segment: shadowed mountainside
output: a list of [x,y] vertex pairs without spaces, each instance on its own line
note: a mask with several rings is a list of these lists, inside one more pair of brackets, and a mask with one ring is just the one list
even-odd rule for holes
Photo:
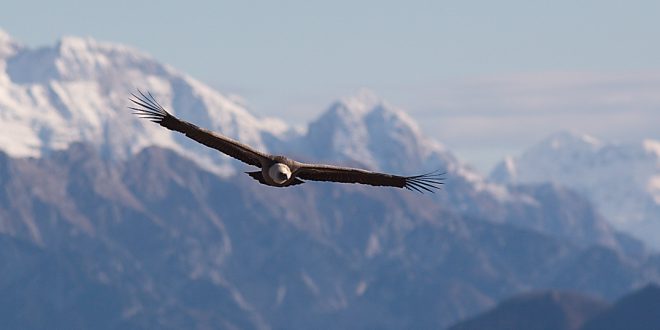
[[[151,147],[124,162],[107,162],[90,146],[75,144],[68,149],[40,159],[13,159],[0,153],[0,264],[4,272],[0,284],[0,307],[8,328],[41,328],[45,325],[64,328],[212,328],[290,328],[438,328],[491,306],[496,301],[529,288],[560,288],[585,291],[611,298],[627,292],[636,283],[658,276],[657,264],[640,255],[631,259],[621,248],[579,243],[552,233],[458,213],[448,199],[460,189],[460,185],[431,197],[402,190],[338,184],[309,183],[286,189],[261,186],[245,175],[229,178],[218,177],[171,151]],[[540,217],[541,208],[530,208],[518,216]]]
[[657,285],[648,285],[619,299],[615,304],[589,321],[581,330],[621,330],[625,329],[632,330],[645,330],[660,329],[660,287]]
[[608,303],[602,300],[570,292],[547,291],[520,295],[506,300],[487,312],[465,321],[459,323],[449,328],[449,330],[477,330],[481,329],[498,330],[578,330],[585,321],[609,307]]
[[510,330],[552,329],[557,330],[622,330],[626,329],[637,330],[651,330],[660,328],[660,287],[654,284],[650,284],[642,288],[628,294],[611,304],[599,299],[571,292],[546,291],[519,295],[502,302],[492,309],[486,312],[452,326],[448,330],[469,330],[473,329]]

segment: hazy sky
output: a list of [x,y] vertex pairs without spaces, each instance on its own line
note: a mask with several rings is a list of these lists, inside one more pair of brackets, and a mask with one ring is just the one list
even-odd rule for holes
[[444,143],[462,158],[485,171],[506,153],[515,153],[546,135],[560,129],[585,131],[607,140],[632,141],[647,137],[660,139],[660,1],[582,1],[578,0],[534,1],[259,1],[105,1],[101,2],[76,0],[36,1],[22,0],[3,4],[0,13],[0,26],[16,39],[31,46],[50,45],[63,35],[90,36],[99,40],[123,43],[139,48],[224,92],[242,95],[252,111],[259,114],[276,116],[300,124],[314,118],[333,100],[365,87],[411,114],[426,132]]

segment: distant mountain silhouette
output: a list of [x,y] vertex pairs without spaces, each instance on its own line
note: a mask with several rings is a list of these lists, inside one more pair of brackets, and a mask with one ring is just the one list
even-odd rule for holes
[[491,310],[474,318],[459,323],[449,328],[451,330],[479,330],[483,329],[494,330],[578,330],[585,321],[604,310],[609,306],[607,302],[587,296],[570,292],[548,291],[525,294],[506,300]]
[[[611,299],[627,292],[636,284],[655,277],[660,263],[643,255],[629,256],[617,247],[591,245],[562,236],[563,228],[526,228],[523,219],[543,219],[543,207],[522,208],[510,216],[511,223],[497,223],[488,218],[458,214],[445,196],[469,196],[469,188],[458,184],[437,199],[392,189],[309,183],[306,187],[283,189],[263,187],[245,175],[223,178],[205,170],[170,149],[149,148],[122,162],[110,162],[89,145],[73,144],[69,149],[36,159],[12,158],[0,152],[0,317],[3,329],[82,328],[109,329],[249,328],[266,329],[370,328],[389,329],[438,329],[492,306],[494,302],[528,288],[555,287],[594,293]],[[577,217],[589,217],[590,212],[575,212],[589,205],[566,203],[560,197],[552,204]],[[500,204],[480,204],[477,199],[469,202],[482,213],[501,209]],[[599,233],[583,226],[583,236]],[[553,196],[549,186],[539,196]],[[597,226],[597,219],[584,219]]]
[[613,304],[608,304],[602,300],[576,293],[551,291],[519,295],[504,301],[491,310],[464,321],[460,322],[449,328],[449,330],[475,330],[479,329],[500,330],[653,330],[660,329],[660,287],[654,284],[650,284],[645,287],[622,297]]
[[[553,184],[534,184],[512,187],[493,183],[460,161],[445,146],[429,138],[403,111],[367,93],[336,101],[303,131],[277,119],[255,116],[236,100],[133,48],[69,36],[52,46],[27,48],[0,31],[0,289],[0,329],[323,329],[437,329],[492,306],[498,301],[526,289],[555,288],[587,292],[612,299],[628,292],[635,284],[659,278],[660,261],[650,258],[641,243],[614,230],[584,196]],[[185,137],[133,116],[128,109],[128,93],[138,87],[151,90],[168,109],[185,119],[266,151],[287,154],[308,161],[358,165],[405,174],[437,169],[447,170],[446,190],[431,196],[390,189],[311,182],[288,190],[263,187],[242,173],[247,167]]]
[[617,143],[602,141],[585,134],[564,131],[553,134],[522,152],[518,157],[508,157],[494,168],[489,178],[495,182],[514,184],[550,182],[563,185],[579,192],[590,199],[599,210],[616,228],[633,235],[655,249],[660,251],[660,180],[656,179],[660,176],[660,141],[651,139],[632,143]]
[[654,284],[650,284],[643,288],[621,298],[610,308],[595,317],[585,324],[582,330],[655,330],[660,329],[660,287]]

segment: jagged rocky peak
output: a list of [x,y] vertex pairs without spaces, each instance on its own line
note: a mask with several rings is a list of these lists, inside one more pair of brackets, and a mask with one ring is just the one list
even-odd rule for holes
[[375,108],[384,104],[384,101],[376,95],[376,93],[368,89],[361,89],[351,96],[340,99],[331,105],[327,112],[329,114],[334,114],[338,116],[363,116]]
[[113,80],[119,74],[124,74],[130,70],[138,71],[142,74],[152,74],[159,75],[164,74],[167,69],[145,53],[124,45],[97,41],[88,37],[84,38],[71,36],[62,37],[54,46],[46,46],[32,49],[27,48],[12,58],[8,65],[8,72],[14,82],[24,84],[45,82],[49,80],[71,81],[90,80]]
[[347,125],[356,120],[367,124],[388,123],[394,126],[402,128],[409,131],[414,135],[421,136],[420,130],[416,122],[404,111],[390,104],[381,98],[374,92],[368,89],[361,89],[351,96],[343,98],[333,103],[323,115],[314,122],[325,121],[329,119],[334,119],[336,124],[342,123]]
[[12,38],[10,34],[6,31],[0,27],[0,43],[4,44],[4,43],[13,41],[12,40]]
[[32,81],[43,77],[45,71],[50,77],[60,80],[89,80],[112,79],[119,74],[125,74],[129,71],[138,71],[143,74],[163,75],[167,69],[156,61],[152,57],[132,48],[122,45],[97,41],[91,38],[85,38],[69,36],[60,39],[55,46],[33,49],[22,54],[15,60],[16,70],[29,71],[31,66],[36,64],[38,72],[31,75]]
[[347,97],[335,102],[316,120],[310,123],[305,139],[306,143],[314,147],[309,149],[316,158],[335,160],[362,165],[374,169],[400,171],[411,168],[426,168],[430,166],[439,166],[450,158],[453,163],[453,156],[449,155],[441,144],[424,136],[416,123],[403,111],[382,100],[374,93],[368,90],[361,90],[351,97]]
[[603,300],[574,292],[566,292],[554,291],[543,291],[521,294],[505,300],[492,309],[465,321],[459,322],[448,329],[453,330],[492,329],[490,330],[533,329],[578,330],[588,320],[608,308],[609,304]]
[[118,68],[126,69],[139,70],[143,74],[151,74],[160,75],[164,74],[169,70],[165,66],[159,63],[151,56],[141,51],[131,47],[120,44],[105,42],[100,42],[88,37],[85,38],[79,37],[68,36],[61,38],[56,47],[59,55],[62,66],[67,65],[73,68],[67,71],[65,67],[59,67],[61,74],[73,77],[78,77],[87,75],[92,76],[96,73],[102,73],[106,74]]
[[0,28],[0,84],[5,85],[9,82],[9,78],[6,72],[6,60],[16,54],[22,46],[11,37],[7,32]]
[[617,228],[625,231],[643,240],[652,247],[659,248],[660,226],[657,221],[660,211],[660,141],[648,140],[632,143],[613,143],[601,141],[588,135],[568,132],[561,132],[552,135],[516,157],[508,157],[494,168],[490,176],[492,180],[501,183],[526,183],[555,182],[576,190],[586,195]]
[[21,47],[21,45],[11,37],[12,36],[0,27],[0,60],[11,56],[15,54]]
[[642,143],[643,147],[647,153],[648,152],[651,155],[656,157],[660,160],[660,140],[649,139],[645,139]]
[[597,152],[604,144],[599,140],[591,135],[580,133],[573,131],[564,130],[552,134],[527,150],[521,157],[530,156],[538,157],[540,156],[553,157],[557,154],[565,155],[569,154],[573,154],[573,155]]
[[159,62],[147,54],[127,46],[97,41],[90,38],[64,37],[54,45],[37,48],[23,48],[6,60],[6,74],[0,77],[6,88],[0,89],[0,112],[6,119],[0,125],[0,148],[15,156],[35,156],[65,148],[72,142],[82,141],[98,146],[105,157],[122,159],[150,145],[158,145],[176,150],[196,160],[208,168],[225,168],[228,161],[213,150],[131,115],[128,109],[130,92],[138,88],[152,92],[166,108],[186,120],[213,131],[217,131],[261,149],[266,149],[263,134],[276,138],[289,129],[283,122],[273,119],[256,117],[239,104],[191,77]]
[[535,167],[541,172],[545,172],[549,169],[561,168],[569,166],[568,161],[572,164],[576,162],[580,163],[584,161],[584,158],[599,152],[603,148],[605,144],[592,136],[572,131],[564,130],[552,134],[526,150],[518,157],[508,156],[493,169],[490,176],[494,181],[504,183],[513,183],[531,181],[535,182],[552,181],[547,179],[541,180],[526,178],[529,174],[530,166],[526,166],[531,162],[536,163]]

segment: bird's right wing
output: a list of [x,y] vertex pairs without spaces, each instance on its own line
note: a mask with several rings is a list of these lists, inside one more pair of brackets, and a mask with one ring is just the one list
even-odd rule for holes
[[142,118],[148,119],[169,129],[183,133],[188,137],[204,145],[217,150],[227,155],[250,165],[261,167],[261,160],[269,158],[269,155],[258,151],[248,146],[230,138],[199,127],[191,123],[179,119],[167,112],[155,99],[148,91],[146,95],[138,90],[139,95],[131,94],[134,98],[130,99],[135,105],[135,107],[128,107],[137,115]]
[[420,192],[426,191],[431,192],[443,185],[443,174],[438,171],[420,175],[406,177],[377,172],[373,172],[361,169],[328,165],[316,164],[301,164],[295,173],[296,177],[306,180],[319,181],[326,181],[346,183],[354,183],[365,184],[375,186],[387,186],[403,188]]

